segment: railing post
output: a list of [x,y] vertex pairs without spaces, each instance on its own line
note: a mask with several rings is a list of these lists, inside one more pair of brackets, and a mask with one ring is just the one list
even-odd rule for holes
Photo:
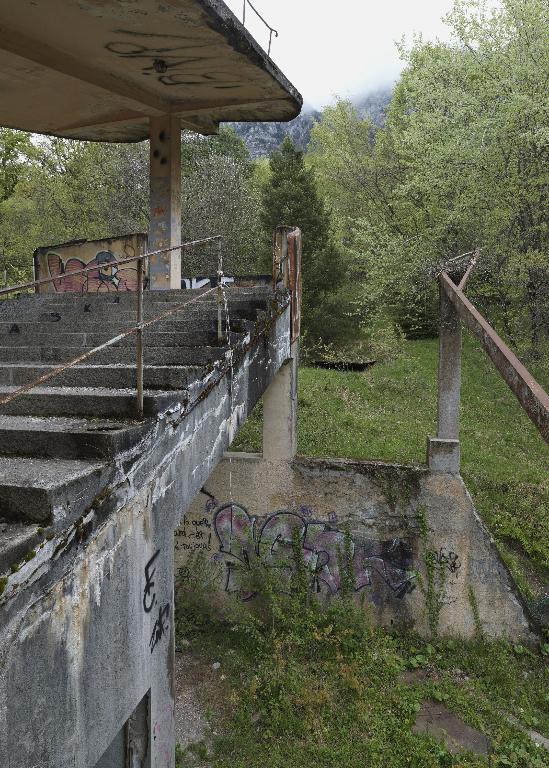
[[437,437],[428,439],[428,463],[430,468],[436,471],[459,473],[460,467],[459,423],[461,376],[461,347],[462,343],[461,326],[459,315],[443,289],[439,285],[440,297],[439,364],[438,373],[438,424]]
[[136,323],[138,329],[136,335],[136,363],[137,393],[137,410],[138,418],[142,420],[144,413],[144,378],[143,365],[144,361],[143,346],[143,330],[142,326],[143,320],[143,258],[139,258],[137,262],[137,302]]

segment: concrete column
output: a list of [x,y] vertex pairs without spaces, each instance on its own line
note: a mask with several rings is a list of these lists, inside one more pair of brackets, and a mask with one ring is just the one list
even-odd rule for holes
[[284,363],[263,396],[263,459],[270,462],[285,461],[293,459],[297,451],[297,394],[298,356],[299,342],[292,344],[292,357]]
[[[180,120],[168,115],[150,119],[150,205],[149,250],[154,251],[164,248],[170,248],[181,245],[181,133]],[[151,257],[149,266],[150,288],[154,290],[181,289],[181,253],[179,249],[166,253]]]
[[431,469],[459,473],[460,465],[459,424],[461,373],[461,324],[459,315],[441,287],[440,294],[439,369],[438,374],[438,429],[437,438],[430,438],[428,442],[428,463]]

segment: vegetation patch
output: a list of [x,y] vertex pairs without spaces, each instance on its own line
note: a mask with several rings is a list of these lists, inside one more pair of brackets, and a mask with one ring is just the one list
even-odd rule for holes
[[[541,601],[549,567],[549,449],[475,341],[466,335],[464,340],[462,382],[461,433],[462,475],[481,516],[500,545],[517,580],[527,591],[526,596]],[[298,433],[299,454],[318,457],[327,456],[409,463],[425,463],[427,436],[436,434],[436,401],[438,342],[434,340],[407,341],[400,356],[361,373],[349,373],[300,367],[298,401],[299,412]],[[257,405],[233,444],[233,450],[261,451],[261,404]],[[524,559],[512,554],[517,548],[526,556],[529,566],[538,576],[535,581],[524,566]]]
[[[310,593],[306,566],[298,557],[298,546],[287,595],[274,590],[267,570],[254,578],[260,596],[253,613],[234,598],[225,604],[222,619],[208,608],[212,603],[202,576],[195,582],[191,576],[177,594],[178,642],[186,644],[203,663],[220,662],[227,688],[218,717],[215,705],[208,715],[211,731],[207,741],[177,751],[178,768],[207,765],[213,768],[309,768],[314,765],[330,768],[373,766],[392,768],[483,768],[505,766],[517,768],[545,768],[549,754],[537,746],[519,728],[510,724],[505,715],[512,714],[520,724],[549,734],[548,667],[541,654],[517,645],[437,639],[426,642],[415,636],[390,634],[371,625],[367,605],[358,606],[344,591],[323,609]],[[486,735],[493,748],[488,756],[448,747],[432,735],[413,732],[417,716],[426,701],[441,702],[464,723]]]

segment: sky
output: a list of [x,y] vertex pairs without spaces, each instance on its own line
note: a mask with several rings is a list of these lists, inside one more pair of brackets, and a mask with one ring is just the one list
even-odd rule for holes
[[[452,0],[309,0],[252,0],[254,6],[279,33],[278,39],[273,36],[271,54],[272,58],[303,96],[306,106],[319,109],[332,101],[336,95],[345,97],[363,94],[394,82],[403,68],[394,43],[405,35],[407,40],[411,40],[414,33],[422,33],[424,39],[449,39],[449,33],[441,19],[452,7]],[[269,32],[248,6],[246,26],[266,51],[268,45]],[[224,0],[233,12],[242,20],[243,0]]]

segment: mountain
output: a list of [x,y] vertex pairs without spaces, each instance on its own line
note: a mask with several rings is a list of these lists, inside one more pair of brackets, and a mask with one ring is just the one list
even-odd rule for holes
[[317,111],[303,112],[294,120],[287,122],[266,122],[252,123],[240,122],[230,123],[238,135],[243,138],[252,156],[256,158],[267,156],[274,150],[278,149],[287,135],[291,137],[295,145],[301,149],[305,150],[309,142],[313,123],[321,117],[321,113]]
[[[272,152],[280,147],[285,137],[289,135],[297,147],[306,150],[309,143],[313,124],[321,118],[322,113],[315,110],[302,112],[298,117],[288,123],[271,123],[263,122],[255,123],[237,122],[229,123],[239,136],[243,138],[253,158],[268,156]],[[376,125],[383,126],[385,121],[386,112],[392,98],[392,89],[388,87],[351,98],[362,117],[369,117]]]

